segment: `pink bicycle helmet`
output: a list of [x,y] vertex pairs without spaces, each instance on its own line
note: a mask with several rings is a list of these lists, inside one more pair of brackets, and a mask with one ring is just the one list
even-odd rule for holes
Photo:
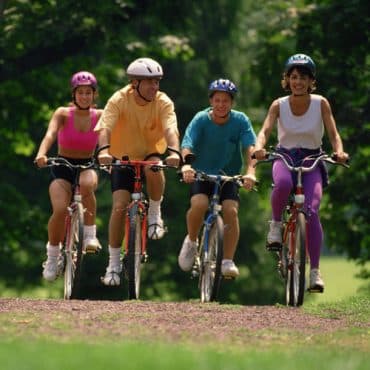
[[79,86],[83,86],[81,85],[87,86],[91,86],[95,91],[97,88],[97,80],[95,76],[91,73],[87,71],[81,71],[76,73],[72,76],[72,77],[70,82],[72,90],[74,90]]

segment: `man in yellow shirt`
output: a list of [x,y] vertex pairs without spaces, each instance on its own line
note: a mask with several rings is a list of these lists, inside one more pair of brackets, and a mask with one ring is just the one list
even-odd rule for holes
[[[99,147],[110,145],[109,149],[102,150],[99,155],[99,163],[104,164],[110,164],[115,159],[121,159],[124,155],[133,160],[159,160],[161,156],[169,146],[179,151],[179,135],[173,101],[164,93],[159,90],[159,84],[163,74],[163,69],[155,60],[148,58],[140,58],[133,61],[127,68],[127,75],[131,83],[114,93],[107,103],[95,130],[99,132]],[[102,281],[105,285],[119,285],[121,268],[120,261],[120,248],[124,235],[124,219],[126,208],[130,200],[130,195],[133,190],[133,175],[123,169],[112,168],[111,177],[112,196],[113,200],[109,226],[109,263]],[[155,172],[145,169],[146,185],[149,198],[148,223],[148,236],[153,239],[159,239],[163,237],[165,231],[160,208],[165,186],[165,178],[162,171]],[[179,157],[175,154],[170,154],[166,159],[166,164],[179,166]]]

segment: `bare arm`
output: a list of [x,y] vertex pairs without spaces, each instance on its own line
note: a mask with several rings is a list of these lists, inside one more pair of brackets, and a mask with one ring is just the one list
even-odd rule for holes
[[333,151],[337,156],[338,161],[345,162],[348,158],[348,154],[344,152],[342,141],[336,126],[336,123],[334,119],[330,105],[327,99],[323,98],[321,102],[321,106],[322,116],[326,131],[327,131],[331,145],[332,145]]
[[262,127],[257,136],[256,144],[254,149],[255,151],[256,158],[260,160],[265,158],[266,152],[264,148],[268,140],[273,128],[276,121],[279,116],[279,103],[276,99],[271,105],[265,119]]
[[[99,148],[106,146],[110,144],[111,131],[107,128],[103,128],[99,130]],[[99,163],[104,164],[111,164],[112,162],[112,157],[109,152],[109,148],[108,148],[101,150],[98,155],[98,159]]]
[[245,151],[244,155],[245,167],[245,175],[243,178],[244,182],[244,186],[247,190],[251,190],[253,187],[256,181],[255,172],[255,165],[254,167],[256,160],[252,159],[252,155],[254,152],[254,146],[249,146]]
[[64,124],[64,108],[60,107],[54,112],[52,117],[49,122],[48,128],[41,142],[36,156],[35,161],[38,167],[42,167],[46,165],[47,159],[47,154],[51,147],[57,139],[57,135],[59,130]]
[[[168,128],[165,132],[165,139],[168,147],[170,147],[178,151],[180,146],[179,139],[179,134],[177,130],[178,129]],[[171,153],[166,158],[166,163],[169,165],[178,167],[180,163],[180,159],[179,156],[175,153]]]

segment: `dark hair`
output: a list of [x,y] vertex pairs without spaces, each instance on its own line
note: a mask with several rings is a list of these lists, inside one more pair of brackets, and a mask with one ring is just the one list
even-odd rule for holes
[[283,73],[281,82],[282,88],[286,91],[291,91],[288,80],[293,70],[297,70],[297,71],[300,75],[307,76],[311,79],[311,85],[308,89],[309,94],[315,90],[316,90],[316,81],[314,75],[313,75],[311,70],[305,66],[294,66],[287,71]]

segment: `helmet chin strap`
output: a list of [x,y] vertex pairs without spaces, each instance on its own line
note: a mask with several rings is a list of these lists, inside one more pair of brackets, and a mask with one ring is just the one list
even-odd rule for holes
[[139,96],[144,100],[147,102],[151,102],[153,100],[149,100],[146,98],[141,94],[139,89],[140,85],[140,84],[142,80],[139,80],[138,84],[136,88],[136,92],[137,91]]
[[89,106],[85,108],[80,106],[77,102],[75,98],[75,95],[73,95],[73,103],[81,110],[89,110],[90,108],[90,106]]

